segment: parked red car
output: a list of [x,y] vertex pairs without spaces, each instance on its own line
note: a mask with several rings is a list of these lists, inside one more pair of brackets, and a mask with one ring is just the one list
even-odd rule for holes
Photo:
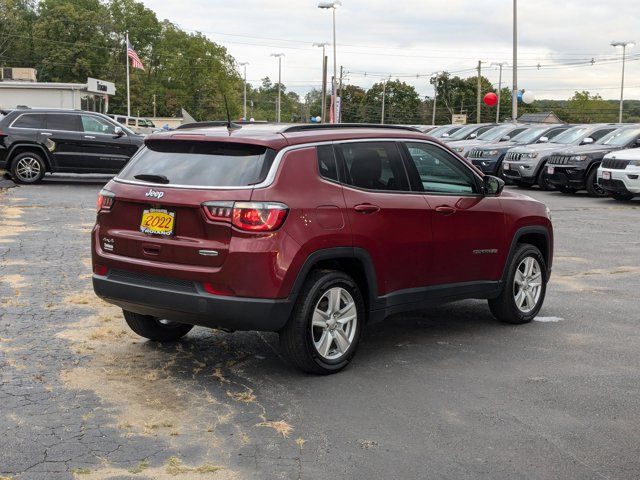
[[466,298],[487,299],[495,317],[509,323],[531,322],[542,306],[552,265],[553,235],[548,209],[541,203],[520,194],[503,191],[503,181],[478,171],[437,141],[411,128],[345,125],[255,126],[234,130],[215,128],[185,130],[149,136],[130,163],[99,193],[97,222],[92,232],[93,285],[97,295],[123,309],[126,321],[137,334],[156,341],[173,341],[183,336],[195,325],[232,330],[279,331],[283,353],[304,371],[325,374],[341,370],[353,358],[364,326],[393,314]]

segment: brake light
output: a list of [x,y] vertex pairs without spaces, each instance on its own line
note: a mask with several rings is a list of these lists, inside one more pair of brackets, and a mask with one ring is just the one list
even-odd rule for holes
[[247,231],[260,232],[273,231],[278,229],[283,224],[288,212],[288,207],[282,203],[259,202],[237,202],[234,206],[232,223],[236,228]]
[[235,296],[235,292],[228,287],[222,285],[216,284],[209,282],[204,282],[203,287],[205,291],[210,294],[224,296]]
[[99,264],[95,264],[93,268],[94,275],[95,274],[101,276],[106,276],[108,271],[107,267],[105,265]]
[[105,210],[110,210],[113,205],[115,201],[115,194],[105,189],[102,189],[99,194],[97,200],[96,209],[98,213]]
[[206,217],[210,220],[230,223],[235,227],[243,231],[258,232],[263,232],[274,231],[281,227],[285,220],[288,212],[288,207],[282,203],[268,202],[206,202],[202,204]]

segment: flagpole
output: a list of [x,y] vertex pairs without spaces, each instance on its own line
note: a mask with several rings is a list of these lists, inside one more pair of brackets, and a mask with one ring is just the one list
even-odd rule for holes
[[129,60],[128,51],[129,41],[128,32],[126,32],[126,43],[125,45],[126,53],[125,57],[126,61],[126,75],[127,97],[127,116],[129,117],[131,116],[130,109],[130,85],[129,64]]

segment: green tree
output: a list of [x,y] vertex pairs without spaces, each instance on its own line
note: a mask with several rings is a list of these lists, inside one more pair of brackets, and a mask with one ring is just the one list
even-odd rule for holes
[[380,123],[382,115],[382,100],[384,91],[385,107],[384,123],[395,124],[414,124],[419,122],[421,105],[420,99],[414,87],[406,83],[399,80],[375,83],[366,93],[362,99],[361,116],[362,121],[369,123]]
[[348,123],[355,123],[363,121],[363,117],[362,110],[367,92],[361,87],[353,85],[344,85],[341,92],[342,107],[341,105],[342,112],[341,117],[343,122]]
[[597,94],[593,95],[586,91],[576,92],[568,101],[564,112],[568,121],[578,123],[616,122],[617,117],[617,108],[604,100]]

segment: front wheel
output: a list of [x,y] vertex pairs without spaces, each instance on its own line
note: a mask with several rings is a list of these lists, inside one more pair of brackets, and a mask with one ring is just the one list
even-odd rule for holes
[[609,192],[599,185],[597,181],[597,168],[593,168],[587,177],[586,188],[589,196],[594,197],[600,198],[609,196]]
[[144,315],[125,310],[123,312],[126,322],[135,333],[143,337],[154,341],[163,342],[169,342],[178,340],[189,332],[194,327],[192,325],[174,322],[157,318],[152,316]]
[[521,324],[530,322],[538,313],[543,303],[545,297],[547,280],[546,275],[546,264],[543,256],[538,248],[529,244],[522,244],[517,249],[508,267],[508,272],[503,290],[498,298],[489,300],[489,306],[494,316],[501,321],[513,324]]
[[544,191],[549,191],[554,190],[554,186],[549,182],[549,180],[548,176],[544,170],[545,170],[545,166],[543,165],[540,172],[538,176],[537,182],[536,182],[539,188]]
[[347,366],[355,354],[364,324],[365,314],[364,302],[360,290],[351,277],[342,272],[330,270],[319,270],[311,274],[301,290],[291,317],[286,325],[280,333],[280,345],[283,352],[294,365],[305,372],[325,375],[337,372]]

